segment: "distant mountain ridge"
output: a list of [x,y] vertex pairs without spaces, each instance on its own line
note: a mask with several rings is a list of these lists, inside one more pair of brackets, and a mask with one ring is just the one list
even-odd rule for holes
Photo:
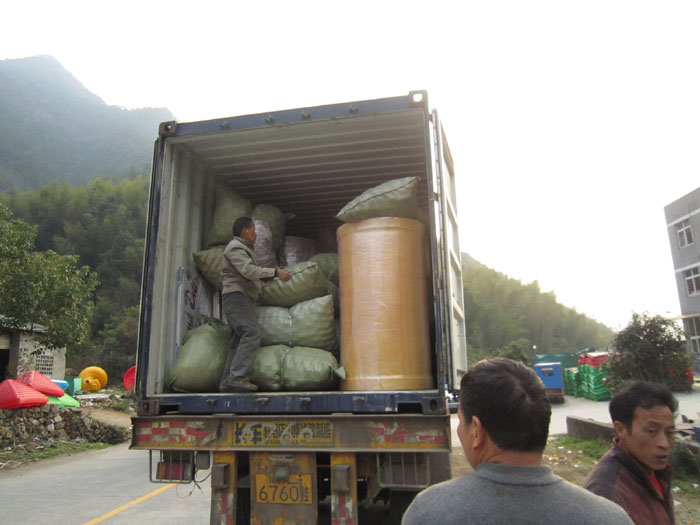
[[148,108],[131,110],[109,105],[88,90],[54,58],[49,56],[37,56],[29,58],[0,60],[0,192],[15,189],[37,189],[57,180],[73,184],[83,184],[98,177],[120,177],[134,172],[146,173],[150,166],[154,141],[157,135],[158,123],[175,119],[167,108]]

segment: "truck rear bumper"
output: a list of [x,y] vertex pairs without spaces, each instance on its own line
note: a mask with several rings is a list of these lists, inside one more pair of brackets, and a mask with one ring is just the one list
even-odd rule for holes
[[331,452],[340,450],[350,452],[379,452],[388,450],[410,452],[450,451],[451,428],[449,415],[435,416],[334,414],[325,416],[311,415],[238,416],[234,415],[133,417],[132,449],[163,449],[230,451],[311,450],[318,452]]

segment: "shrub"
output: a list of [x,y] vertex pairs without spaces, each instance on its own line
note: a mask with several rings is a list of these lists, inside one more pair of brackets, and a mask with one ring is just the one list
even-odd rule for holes
[[666,384],[673,391],[690,391],[692,387],[692,377],[689,372],[692,362],[681,328],[674,321],[658,316],[653,317],[635,313],[629,325],[615,336],[613,344],[614,349],[607,361],[602,365],[607,374],[606,382],[612,391],[618,390],[625,381],[632,380],[642,380]]

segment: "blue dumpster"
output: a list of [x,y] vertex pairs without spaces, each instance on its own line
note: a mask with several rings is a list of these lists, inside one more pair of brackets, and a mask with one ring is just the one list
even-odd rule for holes
[[561,363],[555,362],[550,362],[548,363],[539,363],[534,365],[534,369],[538,376],[542,381],[545,387],[547,394],[551,401],[564,402],[564,383],[563,372]]

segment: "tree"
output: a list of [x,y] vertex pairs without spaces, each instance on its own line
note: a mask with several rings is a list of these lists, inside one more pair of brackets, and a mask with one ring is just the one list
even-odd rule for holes
[[135,364],[136,355],[139,314],[139,306],[132,306],[113,314],[104,329],[95,337],[91,338],[91,343],[74,349],[67,354],[67,365],[75,370],[79,370],[87,366],[99,366],[109,373],[110,382],[114,380],[119,381],[128,368]]
[[615,336],[613,344],[614,351],[602,367],[607,371],[609,386],[616,391],[626,380],[642,380],[666,384],[674,391],[691,391],[692,381],[689,371],[692,361],[681,329],[674,321],[658,316],[651,317],[645,314],[634,313],[629,325]]
[[527,366],[532,366],[534,363],[534,357],[530,349],[531,347],[530,341],[524,338],[521,338],[510,343],[496,352],[495,356],[511,359],[515,361],[521,362]]
[[18,328],[25,325],[40,324],[47,328],[43,342],[50,347],[64,347],[70,344],[78,344],[87,338],[89,331],[89,318],[92,306],[92,295],[97,285],[97,276],[87,267],[77,268],[78,257],[74,256],[61,256],[52,251],[33,252],[37,230],[22,220],[13,219],[9,209],[0,204],[0,310],[4,324],[11,328]]
[[[553,292],[542,292],[537,281],[525,285],[518,281],[487,267],[463,253],[462,257],[463,281],[469,361],[473,363],[482,358],[513,353],[525,360],[534,344],[542,354],[573,353],[583,348],[593,347],[600,348],[609,345],[614,335],[613,331],[602,324],[558,303]],[[518,350],[518,344],[525,353]]]

